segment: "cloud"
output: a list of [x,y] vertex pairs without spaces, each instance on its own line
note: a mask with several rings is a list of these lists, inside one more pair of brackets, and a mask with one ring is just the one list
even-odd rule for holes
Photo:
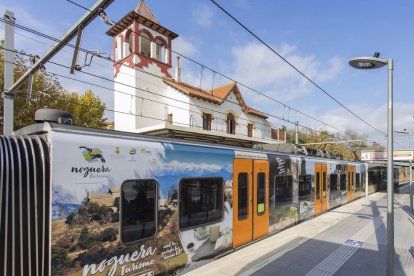
[[[372,138],[377,138],[379,143],[384,143],[384,139],[385,135],[372,128],[358,119],[342,108],[338,108],[326,111],[323,115],[319,116],[320,119],[343,130],[350,129],[360,134],[365,134]],[[348,108],[349,108],[366,121],[384,133],[387,133],[387,106],[386,103],[378,107],[371,106],[367,104],[357,104],[349,105]],[[414,104],[408,103],[394,102],[394,129],[397,130],[412,129],[412,119],[414,107]],[[399,139],[400,145],[396,145],[397,148],[402,148],[402,145],[406,145],[408,141],[408,136],[407,141],[403,142],[403,138]]]
[[[244,46],[233,48],[232,52],[234,69],[232,73],[233,78],[242,82],[274,98],[284,102],[289,102],[307,94],[310,92],[311,84],[297,72],[263,45],[258,43],[250,43]],[[275,49],[283,57],[314,81],[320,83],[333,79],[340,73],[343,67],[343,61],[338,57],[333,57],[328,60],[323,62],[318,60],[315,56],[311,55],[306,56],[297,54],[295,45],[283,44]],[[249,100],[258,101],[263,101],[262,97],[253,97]]]
[[213,11],[211,7],[205,4],[200,4],[202,5],[198,5],[193,11],[192,16],[193,14],[193,19],[195,20],[196,24],[202,27],[209,27],[212,23],[213,15]]
[[[201,67],[198,65],[187,59],[182,57],[180,61],[181,71],[181,81],[195,86],[199,86],[200,82],[200,77]],[[189,58],[196,58],[199,53],[199,51],[194,42],[190,42],[190,39],[180,36],[173,41],[173,48],[176,53],[183,55]],[[176,58],[177,54],[173,53],[173,69],[176,65]]]
[[196,46],[192,43],[188,41],[188,39],[181,36],[180,36],[173,41],[173,48],[176,52],[184,55],[188,57],[193,57],[197,56],[199,52]]

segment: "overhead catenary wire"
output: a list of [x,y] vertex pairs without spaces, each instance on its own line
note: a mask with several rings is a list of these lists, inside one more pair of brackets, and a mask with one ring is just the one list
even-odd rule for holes
[[[145,115],[131,114],[127,112],[116,110],[105,108],[106,111],[115,113],[131,115],[138,117],[140,117],[157,120],[159,121],[168,122],[168,120],[166,119],[162,119]],[[113,88],[109,88],[89,82],[88,82],[65,76],[52,72],[47,72],[52,75],[56,76],[70,79],[76,81],[88,84],[112,91],[113,91]],[[5,49],[11,51],[15,52],[19,54],[27,56],[31,56],[28,54],[24,53],[20,53],[15,50]],[[70,67],[54,62],[50,62],[50,63],[67,68],[69,68]],[[24,65],[20,63],[16,63],[16,65],[24,66],[30,68],[30,66]],[[180,123],[177,124],[185,126],[190,126],[190,124]],[[320,133],[319,131],[316,131],[312,129],[308,128],[309,129],[313,132]],[[202,126],[196,126],[195,127],[199,128],[202,128]],[[108,79],[103,79],[107,81],[113,81]],[[292,132],[294,131],[284,130],[287,132]],[[245,136],[248,137],[247,135],[240,134],[241,136]],[[116,89],[115,92],[117,92],[124,93],[121,91],[116,91]],[[125,93],[123,94],[126,94],[132,96],[131,94]],[[4,49],[5,48],[0,47],[0,48]],[[87,73],[85,74],[89,74],[91,73]],[[97,76],[95,77],[99,77],[101,76]],[[191,126],[193,127],[195,126],[194,125]],[[306,125],[305,128],[307,128]],[[266,138],[263,139],[266,140]]]
[[[345,132],[337,127],[332,126],[313,117],[303,112],[292,107],[288,106],[281,102],[262,93],[228,77],[227,76],[216,71],[202,64],[175,51],[171,50],[173,52],[189,60],[202,67],[210,70],[214,73],[222,76],[230,80],[237,82],[238,84],[263,96],[282,105],[289,107],[289,110],[292,110],[307,117],[325,125],[325,127],[328,126],[341,132]],[[23,26],[17,24],[16,28],[17,27],[24,30],[54,41],[59,41],[59,40],[50,36]],[[295,122],[291,122],[288,117],[288,120],[269,114],[265,114],[271,117],[293,124]],[[83,6],[78,4],[74,1],[66,0],[69,2],[86,10],[90,10]],[[305,128],[315,131],[315,130],[306,126],[300,125]],[[88,52],[88,50],[82,49],[80,50],[84,52]],[[74,47],[72,44],[68,44],[69,47]],[[105,60],[109,59],[104,58]],[[139,68],[135,68],[139,70]],[[288,132],[291,130],[287,130]],[[146,73],[148,72],[143,71]],[[102,58],[104,57],[99,57]]]
[[[48,71],[52,75],[68,79],[97,87],[118,93],[124,94],[129,96],[133,96],[136,98],[143,98],[138,96],[127,93],[119,90],[115,90],[101,85],[78,79],[62,75],[54,72]],[[116,81],[106,78],[90,73],[81,71],[81,73],[107,81],[112,82],[116,82]],[[145,91],[156,95],[165,96],[156,93],[131,86],[126,84],[120,83],[121,84],[135,89]],[[5,49],[4,47],[0,47],[0,48],[5,50],[14,52],[21,55],[30,56],[29,54],[19,52],[15,50]],[[311,133],[322,133],[309,127],[300,125],[302,128],[310,130]],[[70,67],[51,61],[47,62],[67,69]],[[165,103],[149,99],[144,99],[146,100],[155,102],[165,104]],[[178,106],[173,106],[173,107],[182,109],[187,111],[191,111]],[[30,68],[30,66],[24,65],[19,63],[14,65],[18,65]],[[219,113],[226,114],[216,110],[209,110],[214,111]],[[293,132],[293,131],[285,129],[286,132]],[[202,113],[192,111],[192,112],[197,113],[201,115]],[[189,104],[194,106],[199,107],[199,106],[193,104]],[[166,97],[170,99],[177,100],[170,97]],[[239,119],[243,120],[243,118],[236,117]],[[278,119],[282,120],[282,118],[275,117]],[[136,114],[124,113],[127,114],[134,115]],[[114,111],[109,109],[106,111]],[[145,115],[141,117],[146,117]],[[149,118],[151,117],[146,116]],[[136,115],[139,116],[141,115]],[[265,139],[267,138],[262,138]]]
[[[270,114],[266,113],[268,116],[279,120],[284,121],[291,124],[294,124],[294,122],[289,121],[280,117]],[[144,73],[151,75],[155,77],[159,77],[160,79],[160,76],[144,71],[138,68],[134,68],[132,69],[138,70]],[[302,127],[310,130],[314,132],[316,132],[315,131],[319,133],[319,131],[303,125],[299,125]],[[54,39],[47,35],[43,35],[41,36],[48,39],[53,39],[54,41],[59,40],[55,39]],[[22,29],[32,33],[29,28],[24,28]],[[44,44],[49,45],[49,44],[33,39],[36,41]],[[40,32],[35,31],[34,34],[38,35]],[[75,46],[69,44],[68,46],[70,47]],[[84,52],[88,52],[89,51],[84,49]],[[108,61],[108,59],[107,58],[103,58],[103,59]],[[107,79],[105,80],[111,81],[113,81],[109,79]],[[32,38],[26,36],[27,38],[34,39]],[[339,130],[343,132],[342,130],[338,129]],[[124,66],[127,66],[125,65],[121,64]],[[210,70],[212,69],[206,68]],[[221,73],[215,72],[219,74]],[[226,99],[226,101],[230,101]],[[322,121],[319,122],[323,123]],[[113,61],[112,58],[111,61]],[[81,72],[84,73],[86,72]],[[1,22],[1,18],[0,20]]]
[[[207,69],[211,71],[215,74],[217,73],[219,75],[231,81],[235,82],[241,86],[256,93],[260,95],[281,105],[287,106],[288,107],[292,110],[300,114],[309,118],[338,131],[343,132],[345,132],[344,131],[338,128],[320,120],[297,109],[293,107],[289,106],[284,103],[277,100],[257,90],[252,88],[249,86],[242,83],[219,72],[215,71],[215,70],[180,53],[175,51],[172,49],[170,49],[171,51],[172,52],[200,66],[201,66],[203,72],[203,69]],[[66,1],[79,7],[90,12],[92,11],[88,9],[88,8],[82,5],[71,0],[66,0]],[[136,34],[137,35],[141,35],[133,30],[130,30],[131,32]],[[201,79],[200,82],[201,84]]]
[[[335,127],[325,123],[309,115],[304,113],[296,108],[290,107],[290,108],[298,113],[332,128],[341,131],[339,132],[344,132],[344,131]],[[50,36],[44,34],[40,32],[32,30],[29,28],[16,24],[14,25],[19,28],[20,28],[29,32],[32,32],[36,34],[55,41],[59,41],[59,40]],[[212,71],[213,72],[218,74],[230,80],[236,81],[232,79],[210,68],[199,63],[194,60],[172,50],[171,51],[191,61]],[[265,97],[282,105],[286,106],[283,102],[278,101],[271,97],[247,86],[242,83],[235,81],[242,86],[255,92]],[[78,4],[76,5],[86,10],[90,10],[83,6]],[[304,75],[306,78],[321,89],[318,85]],[[84,52],[88,52],[89,51],[82,48],[80,50]],[[379,130],[374,127],[370,125],[372,127],[383,134],[386,134]],[[369,124],[355,114],[353,113],[356,116],[364,122]],[[73,4],[75,4],[74,1],[65,0]],[[69,47],[75,47],[74,45],[68,44]],[[288,121],[289,123],[294,124],[293,122]],[[5,22],[1,18],[0,21]],[[284,57],[280,56],[282,59]],[[343,107],[348,109],[345,106]],[[347,110],[349,111],[351,112],[353,111]],[[294,69],[298,70],[297,68]]]
[[[335,129],[340,132],[345,133],[344,131],[338,128],[328,124],[303,112],[298,110],[272,98],[237,81],[233,79],[228,77],[225,75],[199,63],[175,51],[171,50],[173,52],[195,63],[200,66],[202,66],[206,69],[210,70],[215,73],[237,83],[242,86],[248,89],[282,105],[288,107],[297,112],[307,117],[331,128]],[[57,39],[41,33],[37,31],[32,32],[31,29],[20,25],[15,25],[15,27],[20,28],[26,31],[43,37],[55,41],[60,41]],[[131,68],[133,69],[152,76],[154,77],[161,78],[161,77],[157,75],[143,70],[139,68]],[[117,62],[112,59],[104,58],[106,57],[96,56],[99,58],[103,59],[107,61],[111,61],[122,66],[128,66]],[[295,123],[284,119],[277,116],[272,115],[269,117],[275,117],[280,120],[284,121],[293,125]],[[86,53],[90,52],[88,50],[81,48],[79,49],[83,52]],[[71,44],[67,44],[68,47],[74,48],[75,46]],[[313,129],[302,125],[300,126],[305,127],[311,129]],[[229,101],[227,98],[225,101]],[[0,21],[2,21],[1,17]]]
[[[101,88],[112,92],[119,93],[134,97],[135,98],[143,99],[142,97],[130,94],[119,90],[115,90],[112,88],[106,87],[102,85],[70,77],[59,74],[54,72],[48,71],[49,74],[59,77],[64,78],[75,81]],[[168,104],[169,106],[187,111],[188,111],[202,115],[202,113],[193,111],[194,110],[187,109],[174,105]],[[96,75],[84,72],[81,73],[86,74],[108,81],[112,81],[112,80],[104,78],[101,77]],[[145,98],[146,101],[149,101],[161,104],[166,104],[166,103],[159,101],[158,101],[151,99]],[[50,63],[61,67],[68,68],[67,66],[54,62],[50,61],[48,62]],[[225,113],[216,110],[205,108],[206,110],[223,114],[224,115]],[[15,65],[24,66],[30,68],[30,66],[24,65],[19,63],[15,63]],[[155,93],[156,92],[149,92],[152,94],[163,96],[163,95]],[[236,117],[240,120],[245,120],[247,119]],[[173,100],[176,100],[176,99],[169,97],[166,98]],[[145,90],[137,88],[134,89],[145,91]],[[186,102],[182,101],[177,100],[179,102],[185,103]],[[21,54],[29,56],[28,54],[19,53]],[[261,124],[262,123],[256,122],[257,124]],[[0,49],[5,49],[1,47],[0,47]],[[193,106],[200,107],[196,105],[195,105]]]
[[[295,108],[287,105],[286,104],[271,97],[255,89],[251,88],[251,87],[225,75],[221,73],[216,71],[209,67],[191,58],[173,50],[174,49],[170,49],[172,53],[174,53],[200,66],[201,67],[200,88],[201,90],[201,85],[202,73],[204,69],[207,69],[213,72],[213,74],[217,74],[231,81],[235,82],[241,86],[256,93],[260,95],[281,105],[287,106],[288,107],[292,110],[298,113],[318,122],[338,131],[343,132],[345,131],[324,122]],[[66,1],[91,12],[89,9],[75,2],[70,0],[66,0]],[[129,30],[134,34],[141,36],[141,34],[137,33],[133,30]]]
[[[78,79],[62,75],[54,72],[47,71],[52,75],[90,85],[107,90],[112,92],[124,94],[130,96],[141,99],[144,99],[144,98],[138,96],[129,94],[129,93],[118,90],[114,90],[113,88],[109,88],[101,85]],[[133,88],[137,90],[141,90],[158,96],[162,96],[172,100],[188,104],[187,102],[177,100],[174,98],[159,94],[152,91],[148,91],[125,84],[121,83],[120,84]],[[108,79],[94,74],[80,71],[84,74],[111,82],[115,82],[114,80]],[[202,112],[197,112],[177,106],[169,104],[169,106],[187,111],[188,111],[202,115]],[[31,56],[28,54],[19,52],[15,50],[6,49],[0,46],[0,49],[2,49],[26,56]],[[56,62],[50,61],[48,63],[54,64],[54,65],[68,69],[69,67]],[[309,127],[300,125],[305,129],[309,129],[311,133],[322,133]],[[203,107],[205,110],[220,113],[224,115],[226,113],[219,111]],[[155,103],[166,104],[163,102],[157,101],[150,99],[145,98],[148,101],[157,102]],[[248,121],[248,120],[236,116],[237,119],[242,120]],[[255,122],[256,124],[266,126],[268,126],[259,122]],[[196,107],[200,107],[200,106],[191,103],[189,104]],[[26,65],[20,64],[17,65],[24,66],[29,68],[31,67]],[[285,129],[284,132],[293,132],[293,131]],[[274,118],[282,120],[282,118],[276,117]],[[242,125],[247,126],[247,124],[239,124]],[[277,125],[273,127],[278,127]],[[272,125],[269,126],[272,127]]]
[[[132,114],[129,112],[122,111],[113,109],[110,109],[105,107],[104,110],[110,112],[122,114],[132,116],[145,118],[159,121],[164,122],[168,122],[168,119],[163,119],[146,115],[140,114],[141,115],[136,114]],[[201,129],[202,129],[202,126],[197,126],[191,125],[187,123],[178,122],[175,124],[188,127],[195,127]],[[67,77],[53,72],[48,71],[49,74],[61,77]],[[22,66],[29,68],[31,67],[29,66],[18,63],[12,63],[11,64]],[[250,137],[247,135],[238,133],[237,135],[248,138],[253,138],[255,137]],[[90,107],[92,106],[80,103],[78,105],[85,107]],[[274,141],[274,140],[267,138],[260,138],[264,141],[268,140],[270,141]],[[4,60],[0,60],[1,63],[10,63]],[[16,97],[20,97],[23,95],[17,94],[16,93]],[[80,81],[81,80],[73,79],[74,80]],[[95,85],[91,83],[90,83],[88,84]],[[107,88],[105,89],[109,89],[111,88]]]
[[214,0],[209,0],[232,19],[244,29],[253,36],[266,47],[286,63],[303,77],[307,80],[322,92],[354,116],[364,123],[382,134],[386,135],[386,133],[380,130],[362,118],[334,97],[314,81],[303,72],[295,66],[275,50],[268,44],[245,25],[236,18]]
[[[128,112],[121,111],[107,108],[104,108],[105,111],[122,114],[135,116],[136,117],[141,117],[160,121],[164,122],[168,122],[168,119],[162,119],[145,115],[132,114]],[[111,90],[111,88],[108,88],[88,82],[83,81],[72,78],[65,76],[52,72],[48,72],[49,74],[60,77],[68,78],[73,80],[87,83],[92,85],[101,87],[106,89]],[[13,64],[29,68],[31,67],[20,63],[13,63]],[[190,126],[190,124],[184,123],[178,123],[179,125],[186,126]],[[56,62],[50,62],[49,60],[50,63],[63,66],[67,68],[69,68],[67,66],[59,64],[54,63]],[[21,53],[16,52],[19,54],[30,56],[29,54]],[[6,63],[10,63],[3,60],[0,60],[0,62]],[[242,134],[238,135],[247,137],[249,136]],[[197,128],[202,128],[202,126],[194,126]],[[14,50],[8,50],[10,51],[17,52]],[[82,106],[88,107],[90,107],[86,105]],[[266,138],[262,140],[267,140]],[[5,49],[1,47],[0,47],[0,48]],[[272,139],[267,139],[270,140]]]
[[[311,133],[319,133],[321,132],[314,129],[310,128],[306,126],[304,126],[300,125],[304,128],[310,130]],[[288,132],[293,133],[294,131],[286,129],[284,131]],[[94,85],[99,87],[100,86],[92,83],[90,83],[88,84]],[[68,77],[60,75],[58,75],[58,76],[66,78],[68,78]],[[109,90],[113,91],[111,90],[113,89],[104,87],[105,89]],[[81,80],[74,79],[72,80],[79,81]],[[105,79],[108,81],[112,81],[113,80]],[[108,110],[106,111],[114,111],[112,110],[106,109]],[[80,81],[86,83],[88,82]],[[66,65],[65,68],[68,68]],[[25,54],[28,56],[30,55]],[[56,64],[59,65],[61,64]],[[52,61],[51,63],[53,63]],[[85,73],[84,71],[83,73]],[[129,93],[128,95],[130,95]],[[308,132],[307,134],[309,134]]]

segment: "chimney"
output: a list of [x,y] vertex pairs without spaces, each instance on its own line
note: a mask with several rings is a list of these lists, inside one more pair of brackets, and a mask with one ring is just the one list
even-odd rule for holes
[[180,58],[181,57],[177,56],[176,64],[175,73],[175,81],[180,82],[181,82],[181,71],[180,62]]

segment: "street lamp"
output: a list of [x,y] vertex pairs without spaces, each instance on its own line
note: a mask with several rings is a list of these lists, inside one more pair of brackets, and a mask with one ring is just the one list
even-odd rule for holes
[[354,58],[349,61],[349,65],[357,69],[376,69],[388,65],[388,101],[387,124],[387,275],[394,275],[394,210],[393,171],[393,59],[384,60],[379,58],[379,53],[375,52],[374,57],[360,57]]
[[408,147],[409,151],[411,148],[411,133],[405,129],[402,131],[396,131],[395,129],[394,133],[405,134],[409,135],[408,136],[408,144],[409,142]]

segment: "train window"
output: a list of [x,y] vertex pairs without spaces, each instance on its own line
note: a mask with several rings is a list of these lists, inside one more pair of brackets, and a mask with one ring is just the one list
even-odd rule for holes
[[180,229],[192,228],[209,223],[220,221],[223,217],[223,198],[224,194],[223,192],[224,182],[222,178],[193,178],[189,179],[181,179],[179,186],[179,219]]
[[342,191],[346,191],[346,174],[340,174],[340,190]]
[[238,218],[239,220],[243,220],[247,218],[248,216],[248,173],[239,173],[238,178]]
[[361,187],[362,191],[365,191],[366,179],[366,175],[367,174],[363,173],[361,175]]
[[265,204],[266,188],[265,173],[258,173],[257,176],[257,214],[259,215],[263,215],[265,212]]
[[326,181],[327,179],[326,175],[326,172],[323,172],[323,184],[322,189],[323,193],[323,197],[326,197],[326,183],[327,185]]
[[292,201],[292,187],[293,177],[291,176],[275,176],[274,180],[275,186],[275,193],[276,205],[281,204],[287,203]]
[[348,190],[350,193],[351,189],[351,185],[352,181],[351,178],[351,174],[352,173],[348,172]]
[[320,191],[321,193],[320,188],[320,172],[317,172],[316,175],[315,181],[316,193],[315,191],[316,195],[316,199],[320,199]]
[[356,173],[356,178],[355,187],[357,191],[359,191],[361,187],[360,188],[361,184],[361,180],[360,182],[361,178],[360,180],[361,175],[360,173]]
[[310,197],[311,193],[311,175],[300,175],[299,178],[299,198],[302,199],[307,199]]
[[351,175],[352,178],[351,179],[352,186],[351,187],[354,192],[355,190],[355,172],[352,172]]
[[336,174],[331,174],[330,177],[329,186],[330,184],[330,191],[337,191],[338,189],[338,175]]
[[121,187],[121,242],[126,243],[136,241],[154,236],[156,232],[156,214],[157,210],[156,206],[157,202],[157,182],[154,180],[148,179],[146,180],[129,180],[124,182]]

